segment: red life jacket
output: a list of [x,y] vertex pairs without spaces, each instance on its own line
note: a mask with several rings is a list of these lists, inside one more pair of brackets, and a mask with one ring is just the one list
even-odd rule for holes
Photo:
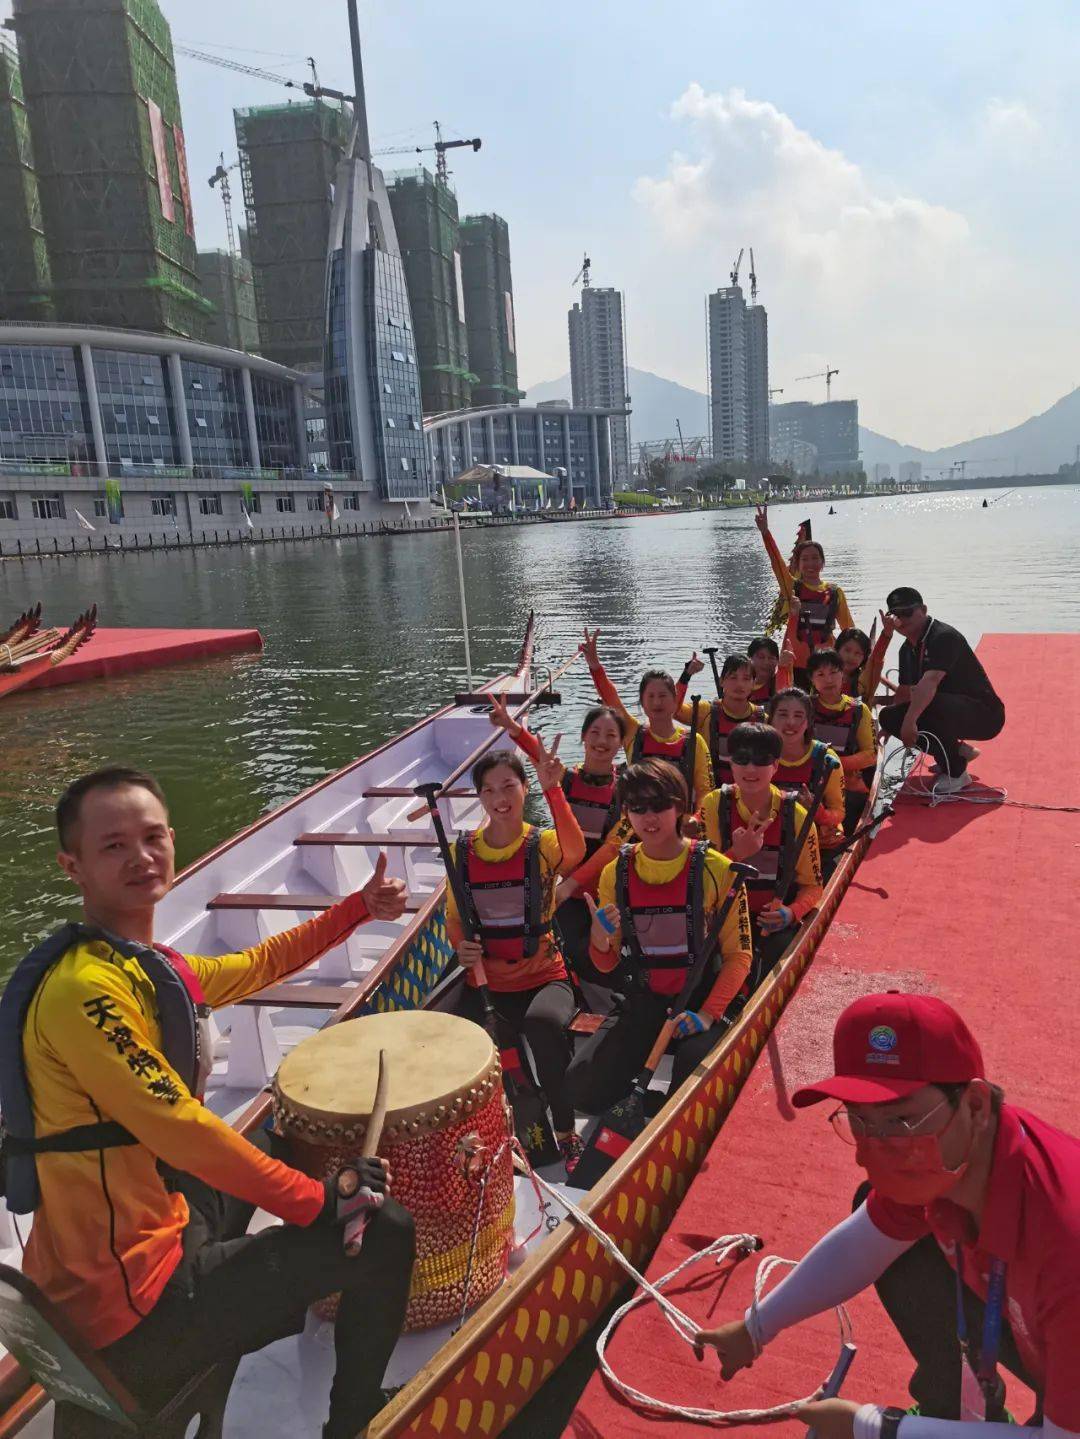
[[758,706],[752,706],[749,714],[742,719],[732,719],[725,710],[720,699],[711,701],[710,749],[715,785],[731,783],[733,779],[728,751],[728,738],[733,729],[740,723],[759,722],[764,721],[764,712]]
[[[747,896],[751,914],[756,914],[767,906],[774,897],[778,897],[787,904],[796,886],[793,880],[786,894],[777,896],[777,885],[784,870],[784,861],[795,841],[795,815],[796,795],[785,792],[777,814],[765,831],[762,848],[749,861],[757,871],[757,876],[746,881]],[[734,785],[723,785],[720,790],[718,806],[718,820],[722,852],[726,853],[733,844],[735,821],[738,817],[736,794]]]
[[797,792],[804,787],[813,792],[820,781],[828,756],[829,746],[817,740],[812,740],[809,750],[802,763],[797,765],[789,765],[781,759],[773,780],[775,786],[786,791]]
[[821,591],[812,590],[800,580],[795,580],[794,592],[801,602],[801,608],[797,630],[798,639],[812,650],[823,647],[830,643],[835,627],[840,594],[835,586],[825,585]]
[[689,744],[689,732],[683,731],[672,741],[661,741],[645,726],[638,726],[631,747],[630,762],[635,764],[645,757],[664,758],[682,773],[692,797],[694,793],[694,749]]
[[623,955],[642,973],[649,988],[659,994],[677,994],[685,983],[687,971],[705,940],[704,903],[704,874],[708,844],[703,841],[692,841],[689,859],[674,879],[663,885],[647,884],[638,874],[633,858],[640,846],[636,843],[624,845],[616,862],[615,903],[619,907]]
[[830,746],[841,756],[853,754],[858,751],[858,731],[865,706],[861,699],[839,711],[825,708],[815,697],[815,711],[814,734],[816,739]]
[[616,775],[599,780],[589,777],[580,766],[565,772],[561,786],[586,841],[586,858],[591,858],[619,817],[619,808],[616,798]]
[[756,685],[749,695],[751,703],[763,705],[776,693],[776,676],[775,672],[767,683]]
[[482,859],[476,852],[473,835],[459,834],[456,850],[456,866],[469,913],[461,917],[466,925],[478,938],[491,958],[512,963],[537,954],[540,938],[551,932],[551,922],[543,920],[543,879],[540,860],[541,830],[529,825],[522,843],[509,860],[493,862]]

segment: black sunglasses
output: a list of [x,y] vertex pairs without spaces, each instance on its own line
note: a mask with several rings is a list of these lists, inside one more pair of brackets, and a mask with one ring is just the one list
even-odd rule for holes
[[918,607],[914,605],[892,607],[889,613],[895,618],[906,619],[912,617]]
[[649,813],[660,814],[676,806],[672,799],[658,797],[650,800],[641,800],[626,804],[626,809],[629,814],[638,815]]
[[776,762],[773,755],[749,750],[737,749],[729,752],[729,760],[733,763],[742,766],[756,766],[765,767]]

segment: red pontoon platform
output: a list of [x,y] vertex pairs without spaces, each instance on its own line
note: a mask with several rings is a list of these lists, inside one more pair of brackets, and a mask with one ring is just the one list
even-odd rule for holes
[[[1007,790],[1010,804],[946,803],[932,809],[920,801],[902,798],[868,853],[797,995],[791,1000],[648,1269],[650,1279],[660,1276],[722,1233],[749,1231],[764,1237],[765,1251],[796,1259],[846,1213],[862,1173],[827,1124],[827,1104],[795,1112],[788,1096],[806,1080],[831,1072],[831,1033],[837,1013],[860,994],[894,988],[938,994],[961,1010],[982,1043],[988,1074],[1015,1101],[1068,1130],[1077,1131],[1072,1037],[1080,1023],[1080,989],[1075,982],[1076,896],[1080,883],[1080,635],[984,637],[978,652],[1007,708],[1007,727],[971,767],[974,779]],[[810,1394],[831,1370],[839,1347],[832,1313],[781,1336],[752,1368],[723,1385],[714,1354],[699,1365],[654,1304],[645,1304],[624,1321],[607,1352],[616,1372],[637,1389],[677,1404],[720,1409],[764,1408]],[[872,1292],[851,1304],[858,1352],[843,1397],[905,1407],[912,1364]],[[701,1436],[701,1424],[658,1418],[633,1408],[596,1374],[589,1383],[565,1433],[575,1439],[638,1439],[655,1434]],[[688,1271],[686,1283],[668,1291],[680,1308],[712,1327],[740,1315],[749,1301],[756,1261],[751,1258],[727,1282],[705,1263]],[[1031,1411],[1021,1387],[1009,1377],[1010,1406],[1023,1420]],[[791,1422],[767,1432],[803,1437],[805,1426]]]
[[262,638],[258,630],[99,628],[90,639],[74,656],[38,676],[24,687],[26,691],[167,666],[191,660],[240,651],[262,649]]

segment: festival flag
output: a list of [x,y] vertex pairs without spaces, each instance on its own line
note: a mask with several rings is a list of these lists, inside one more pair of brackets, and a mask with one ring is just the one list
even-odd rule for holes
[[96,528],[78,509],[74,509],[74,513],[82,528],[91,532],[96,532]]
[[406,519],[411,522],[412,518],[407,499],[403,502],[404,504],[404,510]]
[[334,492],[331,486],[325,485],[323,495],[323,510],[327,517],[328,524],[332,524],[338,521],[340,517]]
[[123,517],[123,505],[120,485],[118,481],[110,479],[105,482],[105,494],[108,517],[110,523],[118,523]]

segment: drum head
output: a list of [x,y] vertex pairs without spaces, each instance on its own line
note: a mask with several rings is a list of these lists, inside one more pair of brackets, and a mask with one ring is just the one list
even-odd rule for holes
[[282,1062],[274,1082],[275,1097],[281,1107],[296,1116],[325,1121],[335,1119],[354,1123],[369,1116],[375,1099],[380,1051],[385,1052],[388,1074],[387,1130],[468,1097],[479,1085],[489,1089],[498,1058],[491,1039],[482,1027],[462,1018],[438,1012],[408,1011],[371,1016],[336,1024],[301,1042]]

